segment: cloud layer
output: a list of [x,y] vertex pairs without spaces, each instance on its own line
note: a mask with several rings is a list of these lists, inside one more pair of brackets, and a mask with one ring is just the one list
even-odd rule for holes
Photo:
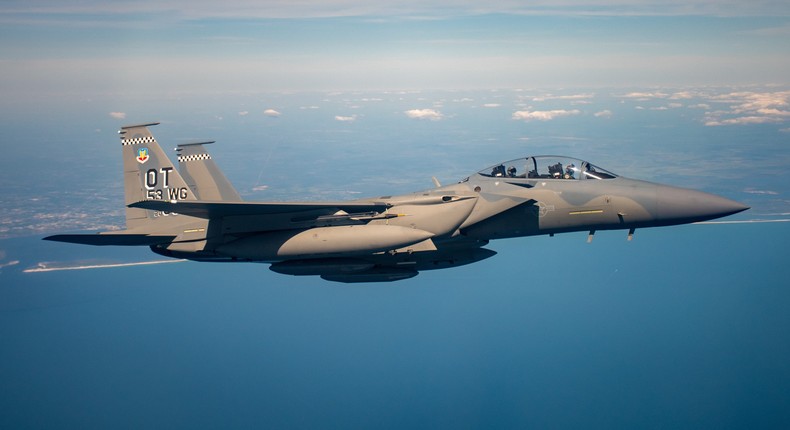
[[778,16],[790,16],[790,8],[787,3],[768,0],[755,0],[748,2],[736,0],[667,0],[659,2],[651,0],[566,0],[562,1],[542,0],[526,2],[516,2],[505,0],[494,0],[483,3],[473,0],[403,0],[396,2],[364,2],[357,0],[327,0],[319,2],[311,2],[284,0],[236,0],[232,2],[219,2],[208,0],[171,0],[167,2],[152,0],[119,0],[111,2],[100,0],[86,0],[78,2],[65,2],[54,0],[41,0],[34,2],[19,0],[4,1],[3,12],[17,14],[65,15],[70,14],[131,15],[149,14],[179,17],[181,19],[226,18],[279,18],[390,17],[422,16],[428,17],[500,14],[528,15],[605,16],[749,16],[774,14]]
[[559,110],[537,111],[517,111],[513,113],[512,118],[516,120],[533,121],[531,120],[544,121],[550,121],[562,117],[578,115],[582,112],[576,109],[572,110],[567,110],[561,109]]
[[711,97],[711,101],[728,105],[728,109],[723,109],[706,112],[705,119],[705,125],[714,126],[780,123],[790,120],[790,111],[788,107],[790,103],[790,91],[781,91],[779,92],[737,92]]
[[[358,0],[329,0],[324,2],[243,0],[226,3],[205,0],[160,2],[151,0],[85,1],[78,2],[9,0],[0,5],[0,20],[4,37],[0,39],[0,90],[9,98],[132,93],[144,95],[169,93],[275,91],[421,89],[477,89],[481,88],[646,86],[658,83],[678,86],[783,83],[790,68],[789,25],[777,21],[777,17],[790,16],[790,1],[727,1],[579,0],[524,2],[497,0],[483,4],[469,0],[362,2]],[[569,101],[573,107],[589,102],[593,94],[583,93],[574,95],[552,94],[537,96],[536,101]],[[694,20],[673,16],[698,16]]]

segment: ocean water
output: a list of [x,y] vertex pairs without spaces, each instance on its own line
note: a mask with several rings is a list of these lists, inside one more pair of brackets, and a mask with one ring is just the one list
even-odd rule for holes
[[[754,124],[766,103],[781,104],[787,95],[778,88],[518,90],[197,95],[33,101],[0,105],[4,155],[0,165],[0,428],[478,428],[482,427],[623,428],[790,428],[790,296],[786,244],[790,231],[786,167],[790,162],[786,125],[772,116]],[[398,283],[347,285],[272,273],[264,264],[173,263],[136,265],[162,259],[144,248],[92,247],[40,241],[43,235],[123,227],[123,194],[117,128],[123,124],[163,121],[152,130],[166,151],[183,142],[216,139],[209,152],[246,200],[335,200],[404,193],[432,187],[431,175],[448,184],[500,161],[528,155],[559,154],[582,158],[621,175],[713,192],[749,205],[752,209],[725,220],[742,222],[639,230],[631,243],[624,232],[599,232],[590,245],[583,233],[493,241],[489,246],[500,254],[470,266],[431,272]],[[514,119],[516,112],[565,112],[548,121]],[[407,111],[432,109],[435,120],[409,118]],[[40,271],[60,267],[84,267],[78,270]],[[107,115],[120,110],[127,118],[120,120]],[[263,115],[265,109],[277,109],[279,117]]]
[[145,249],[112,250],[44,242],[34,237],[0,240],[7,259],[20,261],[0,271],[0,403],[2,428],[205,428],[228,427],[299,428],[430,428],[529,427],[782,428],[790,424],[790,312],[789,268],[783,241],[790,236],[789,223],[688,225],[681,227],[638,230],[633,242],[625,241],[625,232],[600,232],[590,245],[582,233],[498,241],[489,246],[500,254],[476,265],[426,273],[398,283],[349,285],[275,274],[260,264],[181,263],[48,272],[23,272],[45,259],[54,262],[67,256],[85,263],[159,260]]

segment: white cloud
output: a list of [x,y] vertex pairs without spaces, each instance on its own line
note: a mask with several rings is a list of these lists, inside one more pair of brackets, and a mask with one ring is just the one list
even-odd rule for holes
[[781,119],[777,118],[754,116],[745,116],[747,117],[742,117],[720,120],[714,119],[710,119],[704,123],[707,126],[738,125],[766,124],[771,123],[777,123],[782,121]]
[[482,106],[485,108],[496,108],[501,106],[501,104],[495,103],[487,103]]
[[690,91],[680,91],[682,92],[677,92],[673,94],[668,98],[671,100],[686,100],[691,99],[695,97],[695,93],[694,93]]
[[741,103],[735,108],[734,112],[738,113],[763,110],[768,109],[774,109],[788,106],[788,99],[790,99],[790,92],[758,93],[744,92],[746,93],[734,93],[729,95],[741,100]]
[[596,117],[603,118],[611,118],[613,114],[610,110],[605,110],[597,112],[593,115]]
[[586,100],[594,98],[595,94],[591,93],[585,93],[581,94],[561,95],[556,95],[550,94],[539,96],[532,97],[532,101],[538,102],[542,102],[550,100],[569,100],[574,101],[577,103],[582,103]]
[[240,116],[246,116],[250,113],[247,111],[241,111],[237,114]]
[[281,113],[278,111],[274,109],[267,109],[264,111],[264,115],[270,117],[277,117],[281,116]]
[[13,266],[19,264],[19,260],[13,260],[6,263],[0,263],[0,269],[4,268],[5,267]]
[[126,113],[122,112],[110,112],[109,114],[112,118],[117,119],[125,119],[126,117]]
[[340,115],[336,116],[333,118],[337,121],[344,122],[353,122],[357,119],[357,115],[347,116],[338,116]]
[[783,91],[779,92],[735,92],[711,97],[711,101],[729,104],[729,110],[718,110],[714,112],[706,112],[705,125],[710,126],[780,123],[790,119],[790,111],[786,110],[790,103],[790,91]]
[[756,112],[763,115],[772,116],[785,117],[790,116],[790,111],[786,111],[773,108],[768,108],[770,109],[758,109]]
[[549,121],[560,117],[576,115],[582,113],[578,110],[552,110],[548,111],[518,111],[513,113],[512,119],[529,121],[533,120],[544,121]]
[[655,98],[666,98],[670,95],[659,91],[657,92],[634,92],[628,93],[622,96],[624,98],[635,99],[639,101],[643,101],[648,100]]
[[403,112],[410,118],[415,119],[422,119],[426,120],[437,121],[443,119],[444,115],[439,111],[432,109],[414,109]]
[[775,191],[769,190],[762,190],[748,189],[743,192],[745,192],[750,194],[767,195],[779,195],[779,193]]

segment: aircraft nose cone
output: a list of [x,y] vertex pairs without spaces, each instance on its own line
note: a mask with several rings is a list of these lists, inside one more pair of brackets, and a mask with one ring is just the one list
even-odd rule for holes
[[716,195],[702,193],[705,195],[700,198],[696,198],[694,202],[698,205],[696,210],[699,212],[699,216],[709,219],[713,219],[732,215],[749,209],[749,207],[738,202],[722,197]]
[[656,211],[656,219],[663,224],[672,224],[696,222],[720,218],[747,210],[749,207],[738,202],[719,196],[694,190],[671,187],[663,187],[657,192]]

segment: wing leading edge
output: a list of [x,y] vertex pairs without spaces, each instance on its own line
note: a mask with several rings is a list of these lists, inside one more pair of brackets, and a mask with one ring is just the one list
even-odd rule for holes
[[256,216],[277,215],[322,210],[344,211],[349,213],[372,212],[383,212],[390,208],[390,204],[379,202],[365,203],[343,202],[303,203],[237,202],[207,201],[177,201],[155,200],[144,200],[129,205],[129,207],[165,212],[172,212],[204,219],[224,218],[225,217],[258,215]]
[[174,235],[128,234],[124,233],[110,234],[96,233],[98,234],[64,234],[54,235],[43,238],[43,240],[63,242],[99,246],[149,246],[170,243],[178,236]]

